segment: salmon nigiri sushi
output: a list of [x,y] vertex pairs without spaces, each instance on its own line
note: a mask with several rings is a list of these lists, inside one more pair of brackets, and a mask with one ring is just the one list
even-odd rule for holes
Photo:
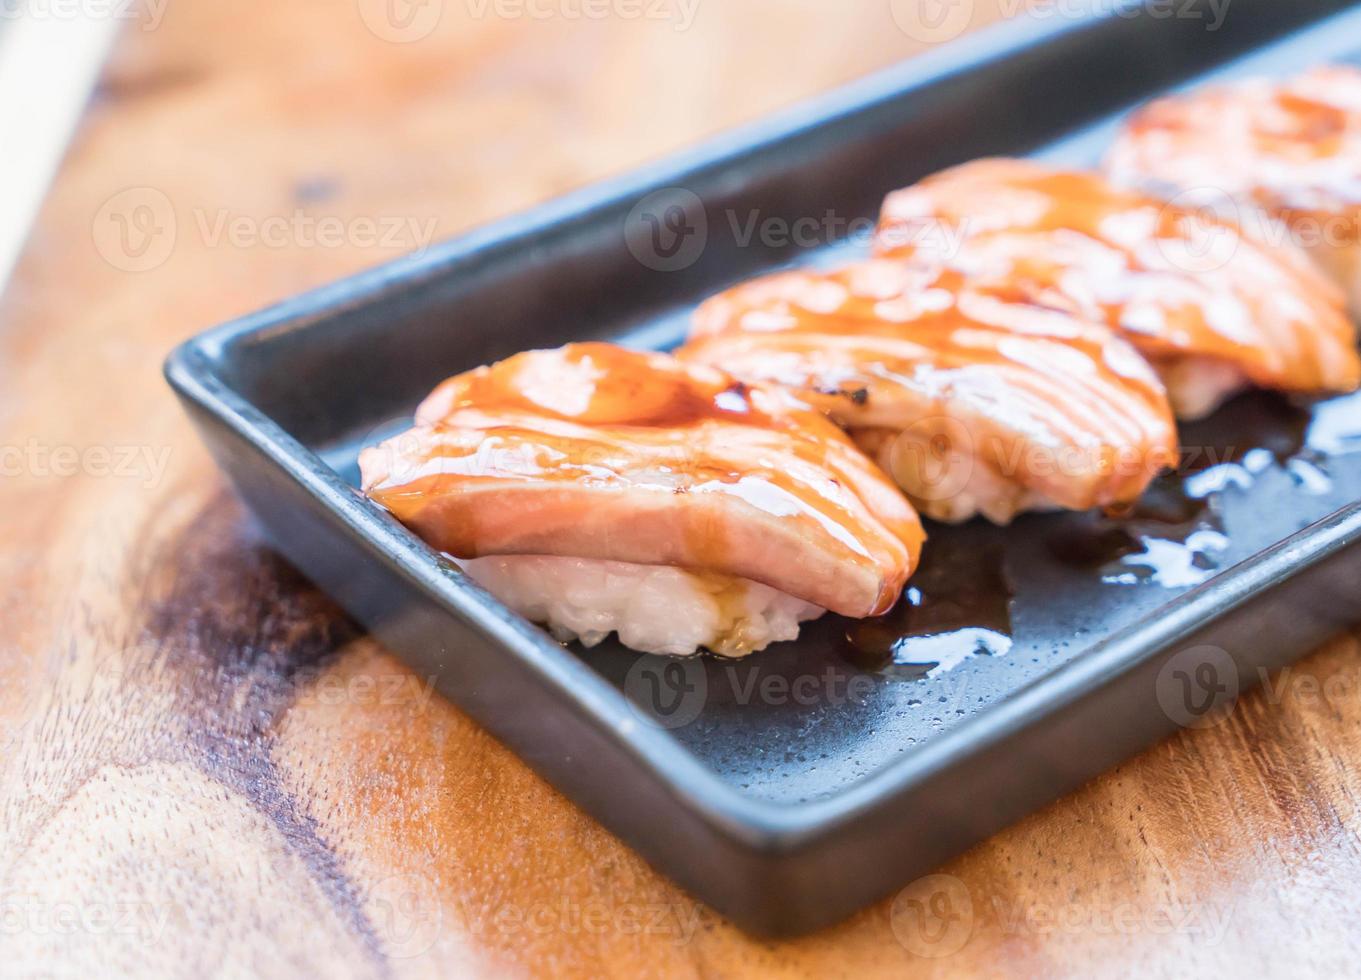
[[859,619],[891,609],[918,561],[924,536],[918,516],[896,487],[824,416],[782,391],[747,385],[714,368],[599,343],[581,343],[554,350],[532,351],[450,378],[418,407],[414,429],[361,453],[363,491],[435,548],[454,557],[475,581],[529,619],[547,624],[557,638],[595,645],[611,632],[636,650],[686,656],[701,648],[736,657],[797,636],[799,624],[828,610]]
[[1271,243],[1224,219],[1118,188],[1097,174],[1063,171],[1023,160],[993,159],[955,167],[887,197],[876,239],[876,255],[934,266],[947,264],[987,288],[1018,290],[1038,304],[1067,307],[1122,333],[1160,371],[1179,417],[1206,416],[1231,395],[1249,385],[1305,394],[1349,392],[1361,382],[1356,336],[1338,288],[1315,269],[1305,254],[1287,242]]
[[1133,116],[1107,157],[1106,170],[1114,181],[1166,197],[1217,204],[1250,220],[1255,212],[1276,220],[1347,293],[1353,312],[1361,316],[1361,70],[1347,66],[1321,66],[1289,80],[1253,79],[1235,84],[1207,87],[1183,96],[1156,100]]
[[1135,500],[1157,473],[1176,459],[1175,426],[1165,391],[1155,373],[1131,346],[1105,328],[1062,310],[1044,308],[1012,296],[976,290],[962,277],[886,260],[871,260],[830,272],[794,271],[747,282],[709,300],[697,311],[690,340],[676,353],[686,361],[722,366],[744,380],[785,385],[831,415],[892,475],[922,514],[954,523],[980,514],[1002,525],[1024,510],[1116,508]]

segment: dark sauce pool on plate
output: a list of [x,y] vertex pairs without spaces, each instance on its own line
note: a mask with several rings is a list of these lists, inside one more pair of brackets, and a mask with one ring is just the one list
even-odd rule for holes
[[848,623],[840,651],[845,659],[859,668],[914,678],[953,668],[966,657],[976,655],[1004,656],[1012,647],[1010,606],[1013,590],[1005,575],[1003,550],[993,545],[975,553],[927,548],[922,563],[897,605],[886,616]]
[[[1309,406],[1269,393],[1255,393],[1233,400],[1207,421],[1186,426],[1179,468],[1156,479],[1139,501],[1122,512],[1050,516],[1054,526],[1043,538],[1050,559],[1110,585],[1150,585],[1179,590],[1202,584],[1223,569],[1233,541],[1222,517],[1221,496],[1227,493],[1250,493],[1260,475],[1270,472],[1288,475],[1303,495],[1324,496],[1334,489],[1329,467],[1334,459],[1361,451],[1361,394]],[[1013,594],[1004,539],[969,549],[956,540],[948,547],[927,546],[922,564],[899,603],[887,616],[846,624],[839,650],[845,661],[860,669],[911,681],[948,671],[974,656],[1005,656],[1014,644],[1011,608]],[[953,539],[968,527],[947,529]]]

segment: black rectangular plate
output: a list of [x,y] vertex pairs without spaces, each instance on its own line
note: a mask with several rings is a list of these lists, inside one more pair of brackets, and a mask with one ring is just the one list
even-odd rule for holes
[[[749,929],[778,935],[806,931],[843,917],[1184,724],[1199,723],[1200,694],[1222,703],[1360,617],[1361,455],[1351,456],[1361,399],[1301,410],[1267,395],[1243,397],[1183,436],[1185,443],[1242,460],[1211,475],[1242,481],[1210,495],[1198,522],[1175,531],[1152,526],[1159,576],[1131,559],[1102,568],[1058,560],[1054,545],[1086,531],[1090,515],[1028,516],[1009,529],[932,527],[929,569],[950,590],[1000,572],[1013,586],[1011,649],[927,672],[858,667],[843,657],[845,623],[829,618],[742,664],[642,657],[610,644],[588,652],[562,646],[507,611],[353,489],[357,448],[406,424],[417,401],[445,376],[520,350],[595,337],[654,347],[675,342],[694,303],[735,280],[782,265],[830,261],[864,249],[863,238],[783,245],[769,235],[743,240],[748,220],[836,217],[826,228],[861,229],[886,192],[942,167],[986,154],[1037,154],[1076,165],[1093,164],[1120,114],[1139,100],[1216,75],[1295,70],[1361,48],[1361,10],[1325,0],[1234,0],[1218,31],[1191,17],[1117,10],[1081,20],[1041,19],[1002,25],[688,154],[442,245],[429,254],[353,278],[194,338],[171,355],[166,372],[223,467],[284,553],[442,691],[675,881]],[[694,229],[674,260],[649,251],[649,214],[664,220],[676,204]]]

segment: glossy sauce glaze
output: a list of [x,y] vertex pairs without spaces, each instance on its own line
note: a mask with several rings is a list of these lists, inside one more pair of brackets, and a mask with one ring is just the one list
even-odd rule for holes
[[[1238,84],[1201,88],[1191,94],[1156,100],[1135,114],[1106,158],[1106,170],[1118,182],[1206,200],[1216,194],[1233,202],[1251,203],[1283,217],[1352,218],[1361,217],[1361,71],[1347,66],[1324,66],[1289,80],[1254,79]],[[1355,220],[1333,224],[1336,244],[1355,243],[1361,235]]]
[[[979,292],[954,270],[930,270],[879,259],[826,273],[797,270],[745,283],[707,301],[697,312],[690,341],[676,353],[685,360],[721,365],[742,378],[784,385],[801,392],[862,440],[895,449],[906,445],[968,457],[962,468],[986,467],[995,478],[1028,488],[1052,502],[1075,510],[1133,501],[1155,474],[1175,460],[1175,428],[1164,390],[1153,372],[1133,348],[1099,325],[995,291]],[[952,473],[937,490],[948,495]]]
[[555,555],[681,567],[753,580],[853,617],[882,612],[893,604],[916,564],[924,536],[916,514],[895,487],[826,418],[782,392],[748,386],[715,369],[681,363],[668,356],[590,343],[522,354],[450,379],[439,386],[418,409],[415,428],[362,454],[363,490],[435,547],[463,559],[499,554]]
[[1227,392],[1245,379],[1259,386],[1299,392],[1351,391],[1361,380],[1354,327],[1346,316],[1343,294],[1288,242],[1269,243],[1203,210],[1188,209],[1116,187],[1098,175],[1054,170],[1025,160],[983,160],[952,169],[888,196],[875,244],[878,255],[930,265],[944,264],[970,276],[979,291],[1023,292],[1038,303],[1073,309],[1118,329],[1164,372],[1184,415],[1202,415],[1218,400],[1189,390],[1228,370],[1220,383]]

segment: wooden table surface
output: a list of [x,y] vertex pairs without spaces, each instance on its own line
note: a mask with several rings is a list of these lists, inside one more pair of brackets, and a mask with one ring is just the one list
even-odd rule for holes
[[[207,457],[158,374],[164,353],[190,333],[626,167],[921,50],[899,3],[816,0],[615,0],[603,20],[575,2],[335,0],[139,3],[0,308],[0,747],[0,974],[104,975],[107,970],[168,974],[714,976],[1346,974],[1360,961],[1361,687],[1355,638],[1341,638],[1238,706],[1223,724],[1176,737],[962,856],[905,898],[946,891],[960,916],[921,927],[906,901],[883,903],[824,933],[787,943],[752,940],[678,891],[412,675],[271,554]],[[987,0],[973,12],[977,24],[1019,5]]]

